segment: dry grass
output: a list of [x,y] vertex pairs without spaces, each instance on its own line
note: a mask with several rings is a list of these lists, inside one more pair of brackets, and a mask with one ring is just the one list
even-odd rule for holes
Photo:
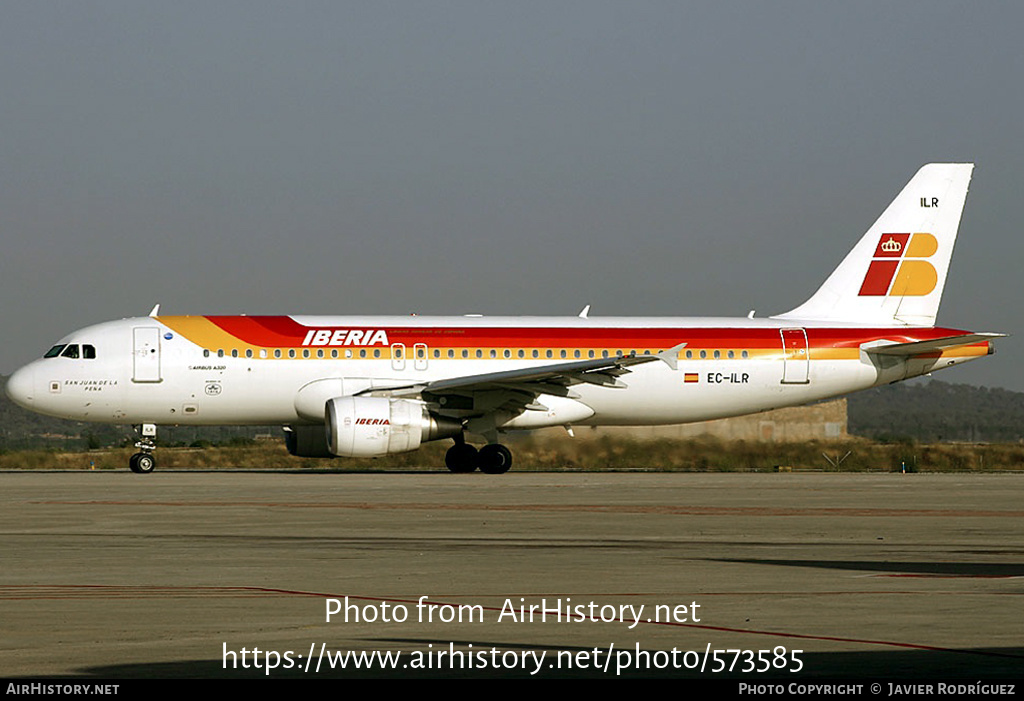
[[[723,442],[715,439],[635,441],[621,438],[603,438],[592,440],[517,438],[510,441],[515,457],[514,470],[772,471],[779,465],[798,470],[851,471],[899,471],[903,465],[911,472],[986,472],[1024,469],[1024,444],[951,444],[877,443],[865,440],[852,440],[841,442],[773,443]],[[427,444],[419,451],[375,459],[301,459],[289,456],[280,442],[261,441],[251,445],[199,448],[161,448],[157,451],[158,467],[238,469],[290,469],[303,468],[364,471],[395,469],[442,470],[449,441]],[[125,470],[131,449],[80,452],[16,451],[0,454],[0,469],[74,469]],[[837,469],[823,455],[837,461],[850,452]]]

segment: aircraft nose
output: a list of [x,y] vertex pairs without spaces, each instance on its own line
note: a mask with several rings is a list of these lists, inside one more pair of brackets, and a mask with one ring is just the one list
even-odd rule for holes
[[8,380],[6,386],[6,392],[9,398],[20,406],[27,408],[32,408],[35,397],[35,384],[34,380],[35,370],[30,366],[26,366],[16,371]]

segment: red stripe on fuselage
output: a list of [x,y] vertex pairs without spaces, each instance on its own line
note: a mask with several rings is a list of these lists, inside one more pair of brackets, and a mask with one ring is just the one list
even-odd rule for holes
[[283,347],[300,346],[308,328],[294,321],[290,316],[207,316],[206,318],[226,332],[248,345],[268,347]]
[[[207,316],[208,320],[246,344],[265,347],[300,347],[310,329],[332,329],[385,330],[390,343],[402,343],[410,347],[417,343],[446,348],[472,348],[569,347],[659,351],[685,343],[688,349],[719,348],[776,349],[781,348],[780,329],[774,328],[598,327],[498,327],[340,326],[327,323],[307,327],[286,316]],[[843,348],[856,347],[865,342],[881,339],[904,343],[958,335],[968,332],[946,328],[823,328],[805,327],[809,346],[813,348]]]

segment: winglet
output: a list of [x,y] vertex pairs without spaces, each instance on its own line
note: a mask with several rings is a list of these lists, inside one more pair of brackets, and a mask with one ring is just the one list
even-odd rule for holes
[[688,345],[686,342],[677,345],[665,351],[658,353],[658,357],[668,365],[673,370],[677,370],[678,360],[678,353]]

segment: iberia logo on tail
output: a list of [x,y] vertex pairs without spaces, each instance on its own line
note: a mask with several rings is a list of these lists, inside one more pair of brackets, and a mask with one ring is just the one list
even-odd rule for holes
[[933,291],[937,284],[938,277],[934,266],[925,259],[929,258],[937,251],[938,245],[936,238],[931,233],[886,233],[881,236],[859,292],[859,296],[923,296]]

